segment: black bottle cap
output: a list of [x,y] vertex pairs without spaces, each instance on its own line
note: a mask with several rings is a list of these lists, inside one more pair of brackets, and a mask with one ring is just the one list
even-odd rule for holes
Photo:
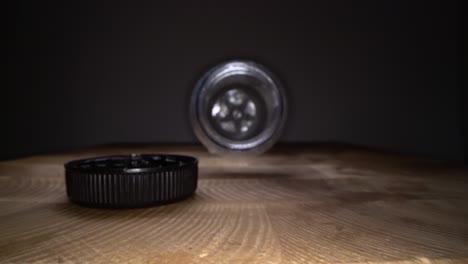
[[198,170],[198,160],[194,157],[175,155],[135,154],[123,155],[100,157],[72,161],[65,164],[66,189],[69,200],[82,205],[92,207],[123,208],[135,208],[166,204],[187,198],[193,194],[197,188]]

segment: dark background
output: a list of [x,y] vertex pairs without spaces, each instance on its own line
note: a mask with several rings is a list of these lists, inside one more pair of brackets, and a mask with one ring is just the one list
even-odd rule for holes
[[197,142],[188,121],[188,101],[194,82],[206,69],[223,60],[236,58],[256,60],[272,69],[286,83],[291,108],[289,121],[280,142],[342,142],[460,162],[468,155],[467,110],[468,98],[462,78],[463,35],[461,1],[411,1],[403,0],[373,1],[324,0],[316,1],[250,1],[17,1],[8,8],[8,83],[3,89],[1,118],[0,159],[86,146],[120,142],[178,143]]

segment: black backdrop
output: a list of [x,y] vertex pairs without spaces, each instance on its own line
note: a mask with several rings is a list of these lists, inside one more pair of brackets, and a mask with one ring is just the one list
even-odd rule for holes
[[276,72],[287,86],[291,108],[290,117],[281,142],[343,142],[457,161],[463,160],[463,128],[462,71],[462,19],[459,1],[414,1],[400,0],[376,1],[372,0],[266,1],[16,1],[8,10],[8,84],[3,90],[1,144],[0,158],[8,158],[36,153],[100,144],[122,142],[184,143],[197,142],[188,121],[188,101],[194,81],[209,67],[223,60],[237,58],[258,60]]

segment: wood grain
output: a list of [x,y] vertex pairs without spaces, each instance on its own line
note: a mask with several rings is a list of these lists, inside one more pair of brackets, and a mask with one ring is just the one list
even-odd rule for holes
[[[468,263],[468,171],[441,162],[360,149],[339,147],[284,147],[260,156],[241,159],[213,156],[196,146],[142,146],[136,147],[112,147],[84,150],[71,153],[37,156],[0,163],[0,263]],[[160,207],[129,210],[106,210],[81,207],[68,202],[65,193],[63,164],[69,160],[94,156],[129,153],[171,153],[197,156],[200,160],[200,180],[196,195],[185,201]]]

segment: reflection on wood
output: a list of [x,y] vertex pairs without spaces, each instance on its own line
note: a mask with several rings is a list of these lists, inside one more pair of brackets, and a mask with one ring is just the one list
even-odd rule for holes
[[[466,169],[453,167],[439,162],[357,149],[312,147],[306,149],[288,148],[277,149],[261,156],[242,159],[212,156],[199,147],[185,146],[152,146],[135,148],[104,148],[65,154],[33,157],[0,163],[0,263],[27,263],[354,263],[468,263],[468,173]],[[199,188],[195,196],[185,201],[160,207],[129,210],[94,209],[81,207],[68,202],[65,193],[63,163],[73,159],[110,154],[135,153],[173,153],[197,156],[200,160]]]

